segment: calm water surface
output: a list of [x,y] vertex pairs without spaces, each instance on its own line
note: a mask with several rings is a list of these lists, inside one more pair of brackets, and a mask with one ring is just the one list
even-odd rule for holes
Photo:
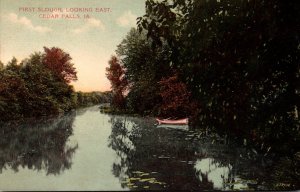
[[19,125],[10,124],[2,125],[0,132],[1,139],[0,144],[0,190],[111,190],[180,189],[195,190],[212,189],[223,190],[246,189],[268,189],[267,172],[264,167],[268,161],[255,151],[249,150],[215,134],[207,131],[194,131],[186,127],[157,127],[154,120],[150,118],[138,118],[101,114],[97,106],[79,110],[74,113],[59,117],[32,121]]

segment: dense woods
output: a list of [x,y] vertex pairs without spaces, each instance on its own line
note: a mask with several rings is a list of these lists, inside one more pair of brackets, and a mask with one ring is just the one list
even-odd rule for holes
[[1,61],[0,68],[0,121],[14,120],[26,117],[37,117],[47,115],[57,114],[72,110],[77,107],[86,106],[109,101],[109,95],[95,92],[89,93],[75,92],[73,86],[69,83],[77,79],[77,73],[71,59],[70,55],[59,48],[45,48],[43,53],[38,52],[34,53],[27,58],[19,62],[14,58],[5,65]]
[[161,1],[147,0],[145,6],[147,13],[137,19],[137,29],[132,29],[118,47],[116,53],[125,71],[125,76],[129,83],[126,99],[127,110],[144,115],[171,117],[187,116],[193,119],[193,123],[199,127],[213,129],[236,135],[242,140],[255,146],[262,151],[276,151],[294,156],[300,149],[299,113],[300,103],[300,20],[300,11],[296,1],[273,0],[269,1],[241,0],[234,1],[226,0],[181,0]]

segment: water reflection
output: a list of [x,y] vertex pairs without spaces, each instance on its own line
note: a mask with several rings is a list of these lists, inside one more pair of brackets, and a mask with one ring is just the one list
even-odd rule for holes
[[166,189],[171,190],[193,190],[197,191],[218,189],[223,190],[247,189],[262,190],[274,189],[267,184],[272,184],[270,179],[274,169],[272,158],[267,159],[254,150],[237,144],[230,137],[220,136],[208,130],[198,131],[159,126],[155,126],[155,120],[150,118],[134,118],[122,116],[110,116],[100,113],[97,106],[78,110],[74,121],[74,113],[56,118],[46,118],[39,121],[32,121],[21,125],[13,124],[1,125],[0,134],[0,187],[5,190],[96,190],[143,190],[147,189],[156,190]]
[[227,166],[222,166],[212,158],[203,158],[205,159],[198,160],[195,165],[194,168],[196,169],[200,182],[206,181],[212,183],[214,189],[226,189],[225,182],[226,184],[229,180],[231,174],[232,167],[230,164]]
[[138,131],[136,124],[133,122],[127,121],[117,117],[113,117],[109,120],[112,125],[112,131],[110,136],[109,137],[109,142],[108,146],[112,148],[116,153],[117,157],[113,163],[113,174],[120,179],[121,186],[124,188],[127,187],[127,186],[125,182],[128,178],[129,173],[128,171],[128,167],[130,163],[131,159],[133,159],[134,158],[135,146],[133,142],[132,143],[133,137],[137,137],[136,131]]
[[26,168],[38,171],[44,169],[47,175],[52,174],[56,175],[71,167],[72,163],[72,157],[78,146],[77,144],[70,146],[66,144],[69,137],[73,132],[72,126],[75,115],[73,114],[68,114],[68,115],[55,118],[32,121],[20,124],[16,123],[7,123],[1,125],[0,134],[1,139],[0,142],[0,174],[4,170],[11,169],[18,173],[20,168]]
[[133,190],[148,189],[156,190],[158,189],[191,190],[212,190],[257,189],[258,184],[259,170],[263,166],[256,160],[251,160],[243,158],[250,152],[242,147],[234,146],[227,137],[222,138],[215,134],[206,131],[196,132],[192,130],[164,128],[154,126],[154,121],[134,118],[111,117],[112,132],[109,138],[109,146],[116,152],[117,156],[112,166],[114,175],[119,178],[123,188],[128,188]]
[[[227,166],[222,165],[214,159],[212,158],[203,158],[205,159],[198,160],[195,165],[194,167],[199,178],[200,183],[201,182],[208,182],[212,184],[212,188],[214,189],[223,190],[245,190],[250,189],[248,185],[248,184],[252,184],[250,180],[244,180],[240,178],[236,175],[235,174],[232,169],[233,168],[231,164],[225,165]],[[252,181],[253,184],[255,184],[255,181]]]

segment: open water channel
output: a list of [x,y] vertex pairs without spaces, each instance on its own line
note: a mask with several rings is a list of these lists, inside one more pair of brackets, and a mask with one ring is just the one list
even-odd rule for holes
[[187,127],[156,127],[154,118],[144,118],[108,115],[100,113],[98,106],[86,108],[58,117],[46,118],[38,120],[30,120],[21,124],[9,123],[1,125],[0,134],[0,190],[148,190],[172,189],[181,190],[223,190],[248,189],[261,190],[268,189],[269,183],[267,165],[272,161],[264,158],[263,154],[258,154],[254,151],[207,130],[193,130]]

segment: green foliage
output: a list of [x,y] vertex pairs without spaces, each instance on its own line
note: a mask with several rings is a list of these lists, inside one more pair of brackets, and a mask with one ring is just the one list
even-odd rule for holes
[[141,115],[146,115],[155,114],[159,113],[159,106],[158,106],[161,101],[161,99],[158,94],[159,92],[159,88],[155,82],[151,81],[148,82],[144,80],[145,81],[137,81],[131,88],[126,98],[127,104],[127,108],[128,112],[133,113],[137,113]]
[[275,144],[278,150],[285,149],[289,146],[295,146],[289,151],[299,150],[299,121],[298,112],[300,105],[300,85],[299,62],[300,54],[299,23],[300,13],[296,1],[285,2],[281,0],[263,1],[258,2],[253,0],[246,1],[214,0],[209,1],[203,0],[195,1],[191,0],[185,1],[180,0],[160,1],[146,0],[146,14],[138,19],[138,30],[147,34],[154,50],[167,42],[171,50],[170,58],[173,66],[180,72],[180,79],[186,83],[191,92],[194,99],[198,101],[199,111],[199,122],[201,126],[234,131],[256,142],[263,140],[270,144]]
[[86,93],[82,92],[77,92],[74,94],[75,100],[77,107],[82,107],[96,105],[102,103],[109,103],[111,98],[109,97],[111,97],[109,92],[103,92],[105,93],[99,92],[90,92]]
[[[72,110],[77,107],[82,107],[94,105],[102,103],[106,103],[110,102],[111,98],[110,92],[103,93],[99,92],[81,93],[83,92],[75,92],[73,86],[68,84],[71,80],[77,79],[75,69],[70,61],[71,57],[61,49],[57,48],[45,49],[49,52],[45,53],[34,53],[20,63],[14,58],[4,66],[1,62],[0,69],[0,121],[13,120],[25,117],[38,117],[53,114],[57,114]],[[69,72],[71,74],[65,74]]]
[[[126,98],[127,110],[133,113],[169,116],[179,116],[183,114],[190,117],[195,124],[200,127],[221,130],[234,135],[252,145],[260,152],[267,154],[274,152],[283,156],[293,155],[300,151],[300,124],[299,120],[300,98],[300,47],[299,26],[300,10],[296,1],[270,0],[271,1],[239,0],[235,1],[227,0],[164,0],[160,1],[146,0],[146,14],[138,18],[138,30],[132,29],[118,47],[117,54],[125,68],[125,76],[129,83],[129,92]],[[293,167],[299,161],[282,161],[283,166]],[[278,178],[282,178],[281,170],[277,168]],[[178,74],[176,82],[171,78],[175,73]],[[289,180],[295,183],[294,172]],[[191,105],[185,109],[181,107]],[[287,182],[283,186],[291,184]]]
[[130,112],[142,114],[142,115],[157,114],[159,113],[159,104],[161,101],[159,94],[160,90],[158,84],[158,80],[168,74],[171,68],[169,65],[170,50],[168,45],[165,42],[162,47],[158,47],[153,50],[151,46],[151,41],[148,40],[145,33],[139,33],[136,29],[132,28],[129,32],[124,40],[118,45],[117,54],[125,68],[125,77],[128,81],[129,85],[129,92],[126,99],[127,105],[127,110]]
[[151,41],[148,40],[145,33],[139,33],[136,29],[132,28],[129,32],[124,40],[118,46],[116,52],[126,70],[126,74],[125,75],[129,83],[133,83],[141,81],[146,79],[150,81],[154,79],[159,79],[167,74],[168,74],[169,66],[168,68],[170,51],[168,45],[165,43],[163,47],[155,49],[151,49]]
[[67,84],[64,80],[60,79],[53,71],[43,64],[44,55],[40,53],[34,53],[29,58],[25,59],[20,63],[14,58],[6,65],[4,69],[0,71],[0,120],[18,119],[22,117],[41,116],[51,114],[56,114],[73,109],[76,105],[74,98],[74,91],[72,86]]

